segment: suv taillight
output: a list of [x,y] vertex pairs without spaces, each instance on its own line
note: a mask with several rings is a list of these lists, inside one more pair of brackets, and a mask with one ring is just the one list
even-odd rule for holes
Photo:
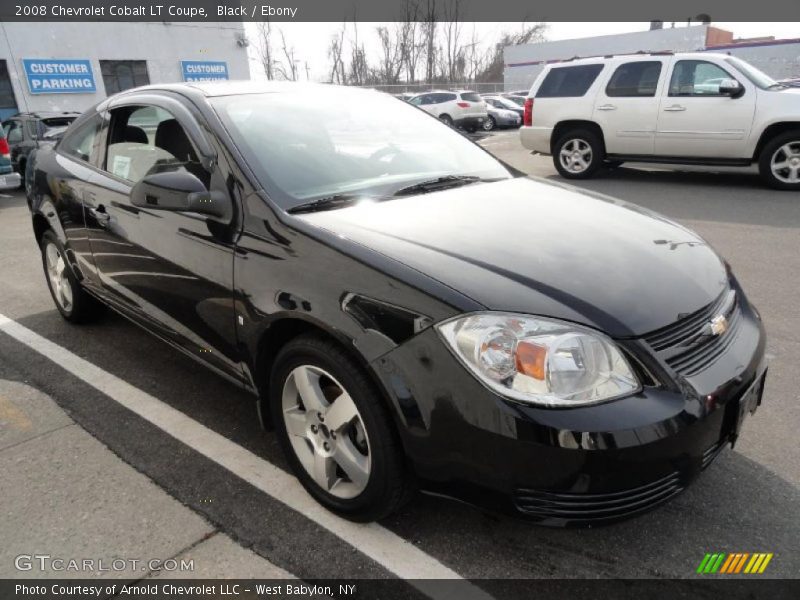
[[532,126],[532,112],[533,108],[534,100],[533,98],[527,98],[524,103],[523,126]]
[[458,106],[461,108],[469,108],[470,106],[470,104],[466,102],[457,102],[457,106]]
[[5,158],[10,158],[10,149],[7,141],[4,137],[0,137],[0,154]]

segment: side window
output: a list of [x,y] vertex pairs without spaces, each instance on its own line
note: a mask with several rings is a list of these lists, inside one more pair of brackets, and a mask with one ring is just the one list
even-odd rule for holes
[[676,63],[671,76],[669,90],[669,96],[720,96],[719,89],[722,80],[732,79],[731,75],[723,69],[715,64],[706,61],[694,60],[681,60]]
[[618,67],[610,79],[606,89],[606,95],[610,97],[654,97],[662,67],[661,61],[640,61],[623,64]]
[[439,94],[440,98],[439,102],[445,102],[454,101],[458,98],[456,94],[447,93]]
[[25,125],[27,130],[28,137],[32,139],[36,139],[40,134],[39,129],[39,122],[34,120],[28,120]]
[[157,106],[127,106],[112,110],[105,164],[105,170],[118,177],[135,184],[150,173],[180,169],[188,170],[197,176],[208,186],[208,173],[200,164],[193,146],[181,125],[169,112]]
[[7,140],[10,143],[17,143],[23,141],[23,135],[22,124],[18,121],[14,120],[7,123],[7,130],[4,126]]
[[413,98],[408,102],[411,104],[415,106],[419,106],[420,104],[424,104],[424,102],[425,96],[418,96]]
[[102,121],[101,115],[96,115],[67,134],[58,147],[59,152],[71,157],[90,163],[92,152]]
[[586,93],[603,68],[603,64],[593,64],[568,67],[560,67],[551,69],[535,94],[536,98],[559,97],[581,97]]

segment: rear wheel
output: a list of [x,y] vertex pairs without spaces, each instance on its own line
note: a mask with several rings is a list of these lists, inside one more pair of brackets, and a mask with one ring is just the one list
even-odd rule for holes
[[68,265],[66,252],[55,234],[51,231],[46,231],[42,237],[41,244],[42,260],[49,290],[58,310],[64,319],[74,323],[80,323],[95,320],[103,311],[103,305],[85,291],[75,277],[70,266]]
[[358,365],[337,345],[323,338],[311,335],[303,335],[288,343],[276,357],[270,381],[270,404],[277,435],[286,456],[295,474],[309,493],[327,508],[351,520],[368,521],[379,519],[398,509],[408,498],[411,490],[404,463],[404,457],[389,414],[373,385]]
[[800,130],[795,130],[775,137],[764,147],[759,158],[759,170],[761,176],[767,184],[776,189],[785,190],[800,190]]
[[589,130],[577,129],[566,132],[557,140],[553,150],[553,158],[554,166],[563,177],[570,179],[583,179],[588,178],[595,174],[598,169],[603,164],[605,152],[602,142],[596,134]]
[[443,114],[439,116],[439,119],[445,123],[450,126],[453,126],[453,118],[446,114]]

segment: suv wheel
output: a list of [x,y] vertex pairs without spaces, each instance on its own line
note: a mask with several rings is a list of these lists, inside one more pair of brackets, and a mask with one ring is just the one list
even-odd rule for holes
[[776,189],[787,190],[800,190],[800,130],[786,133],[778,136],[766,144],[759,158],[759,168],[760,174],[767,184]]
[[553,158],[554,166],[563,177],[570,179],[582,179],[591,177],[603,163],[605,154],[603,144],[596,134],[588,130],[573,130],[567,132],[558,139],[554,147]]
[[327,508],[351,520],[368,521],[379,519],[397,510],[409,497],[411,489],[406,472],[403,454],[389,414],[374,387],[360,367],[337,345],[317,336],[303,335],[288,343],[276,357],[270,380],[270,404],[273,420],[281,446],[295,474],[309,493]]
[[46,231],[43,236],[41,242],[42,261],[49,289],[58,310],[65,320],[75,323],[87,322],[96,318],[103,310],[103,305],[84,290],[74,275],[68,264],[65,251],[55,234],[51,231]]
[[448,125],[452,127],[453,125],[453,118],[446,114],[443,114],[439,116],[439,119]]

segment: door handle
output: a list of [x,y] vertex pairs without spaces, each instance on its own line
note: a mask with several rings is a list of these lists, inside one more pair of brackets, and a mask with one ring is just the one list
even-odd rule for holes
[[102,204],[96,208],[89,208],[88,212],[95,220],[100,226],[105,226],[111,221],[111,217],[105,210],[104,206]]
[[612,104],[606,104],[597,107],[597,110],[608,111],[616,110],[616,106]]
[[676,105],[678,104],[667,107],[666,107],[662,110],[666,111],[673,112],[685,111],[687,109],[683,106],[679,105]]

